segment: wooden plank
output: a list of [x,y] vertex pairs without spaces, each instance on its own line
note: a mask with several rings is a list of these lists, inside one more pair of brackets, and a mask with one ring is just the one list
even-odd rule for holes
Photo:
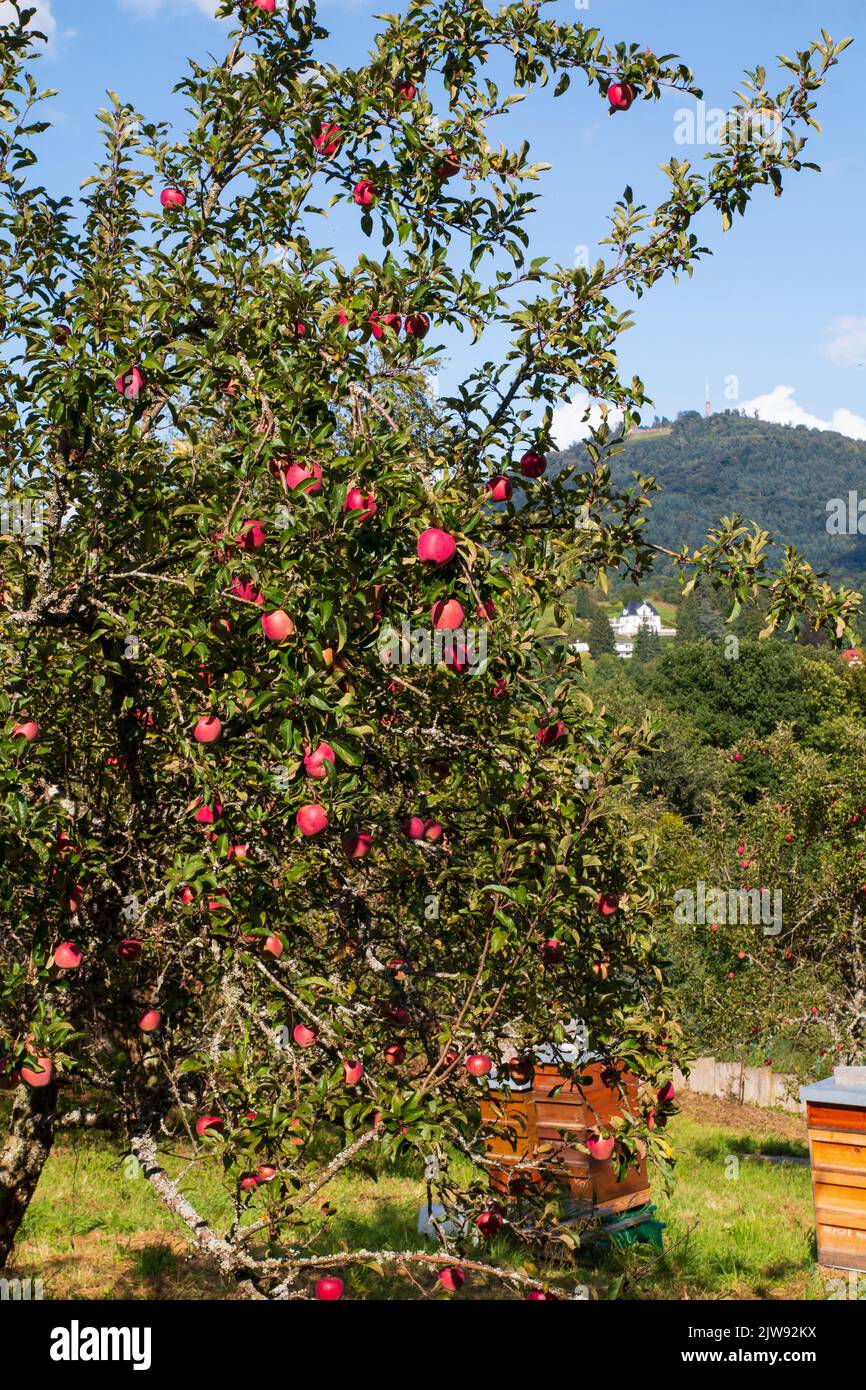
[[859,1183],[853,1186],[835,1178],[830,1182],[823,1181],[817,1173],[814,1173],[814,1188],[816,1201],[836,1205],[840,1204],[858,1210],[863,1209],[866,1213],[866,1187]]
[[866,1213],[845,1207],[839,1204],[816,1203],[816,1223],[837,1226],[842,1226],[866,1231]]
[[833,1184],[844,1187],[859,1188],[866,1190],[866,1170],[838,1165],[817,1164],[813,1166],[814,1183]]
[[848,1107],[819,1104],[807,1102],[807,1120],[809,1127],[833,1128],[846,1131],[855,1131],[866,1134],[866,1107]]
[[849,1171],[858,1170],[866,1171],[866,1144],[855,1144],[850,1142],[830,1142],[813,1138],[811,1149],[813,1166],[842,1166]]
[[843,1131],[810,1127],[808,1131],[809,1141],[822,1141],[851,1144],[866,1144],[866,1131],[862,1136],[862,1140],[848,1131]]

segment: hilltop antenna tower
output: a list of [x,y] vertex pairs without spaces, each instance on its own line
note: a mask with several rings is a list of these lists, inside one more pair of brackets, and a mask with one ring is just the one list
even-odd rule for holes
[[707,380],[705,391],[705,418],[710,419],[712,412],[710,397],[710,390],[708,381]]

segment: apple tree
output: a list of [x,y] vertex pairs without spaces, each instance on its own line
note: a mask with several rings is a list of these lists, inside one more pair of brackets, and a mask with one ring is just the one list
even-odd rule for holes
[[[3,29],[0,117],[0,419],[9,517],[0,554],[0,792],[4,829],[0,883],[0,1066],[13,1098],[8,1140],[0,1151],[0,1264],[10,1250],[55,1130],[69,1109],[118,1128],[118,1142],[219,1267],[249,1295],[280,1298],[337,1296],[356,1263],[436,1273],[458,1264],[514,1293],[542,1287],[523,1257],[558,1231],[549,1201],[493,1201],[479,1107],[491,1070],[563,1041],[577,1019],[617,1090],[625,1067],[638,1081],[639,1104],[615,1123],[619,1161],[671,1156],[647,1117],[670,1074],[672,1021],[657,939],[653,849],[627,817],[646,729],[619,726],[587,696],[567,644],[567,595],[619,571],[643,575],[655,557],[642,532],[649,484],[616,493],[607,464],[620,436],[589,404],[616,411],[630,429],[648,402],[641,382],[620,377],[615,347],[636,300],[666,276],[691,273],[704,253],[694,226],[704,211],[730,224],[757,191],[800,169],[818,90],[841,50],[826,34],[784,66],[779,93],[758,68],[703,172],[672,159],[665,200],[648,211],[627,188],[612,213],[607,251],[591,268],[555,266],[529,248],[542,164],[499,140],[537,88],[552,83],[566,123],[599,108],[631,122],[666,88],[698,93],[687,66],[520,2],[489,10],[482,0],[410,0],[357,70],[332,67],[313,3],[226,2],[231,32],[225,60],[191,65],[178,84],[190,121],[180,134],[112,96],[100,117],[106,147],[77,204],[40,186],[35,155],[45,94],[35,80],[32,14],[22,6]],[[425,1165],[429,1194],[447,1210],[438,1248],[370,1252],[329,1249],[327,1223],[310,1244],[307,1220],[333,1177],[399,1158]],[[858,596],[831,590],[793,554],[776,573],[735,517],[681,564],[765,605],[770,625],[791,617],[843,637]],[[203,1221],[160,1151],[178,1139],[225,1171],[225,1228]],[[547,477],[553,407],[578,389],[587,395],[587,441],[579,464]],[[448,395],[430,388],[457,333],[471,343],[474,364]]]

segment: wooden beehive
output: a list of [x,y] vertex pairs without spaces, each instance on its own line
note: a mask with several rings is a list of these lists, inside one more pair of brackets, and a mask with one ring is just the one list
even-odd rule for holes
[[[500,1191],[514,1190],[514,1181],[531,1183],[560,1192],[566,1198],[569,1214],[623,1211],[649,1203],[650,1193],[645,1162],[619,1180],[613,1160],[596,1160],[578,1147],[596,1127],[608,1125],[611,1117],[622,1112],[623,1104],[618,1088],[607,1085],[603,1064],[594,1061],[581,1067],[578,1081],[566,1078],[554,1064],[536,1066],[531,1083],[523,1087],[493,1088],[481,1104],[482,1120],[488,1130],[487,1151],[497,1160],[491,1172],[492,1185]],[[625,1076],[626,1103],[636,1105],[637,1086],[633,1078]]]
[[819,1263],[830,1267],[851,1270],[866,1270],[866,1067],[854,1068],[836,1068],[833,1077],[801,1089],[800,1097],[806,1104],[808,1132]]

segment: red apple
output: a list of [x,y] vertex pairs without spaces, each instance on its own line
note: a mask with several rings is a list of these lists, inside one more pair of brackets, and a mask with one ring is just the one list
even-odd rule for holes
[[328,776],[324,765],[326,761],[335,764],[335,754],[330,745],[325,742],[320,742],[314,752],[308,750],[303,760],[307,775],[314,780],[321,780]]
[[596,1133],[587,1136],[587,1147],[592,1158],[598,1161],[606,1161],[611,1157],[615,1144],[614,1135],[603,1138]]
[[227,859],[241,862],[245,861],[249,858],[248,851],[248,846],[244,844],[237,844],[229,847]]
[[276,935],[270,935],[265,940],[263,946],[263,950],[278,960],[283,953],[284,949],[281,939]]
[[465,615],[462,605],[454,597],[446,600],[439,600],[433,607],[431,617],[433,628],[437,630],[447,630],[452,631],[462,627]]
[[128,962],[138,959],[141,954],[142,946],[141,940],[133,939],[124,939],[117,944],[117,955],[121,961]]
[[[277,460],[272,460],[270,467],[272,474],[280,479],[285,489],[293,491],[301,487],[304,492],[310,495],[317,494],[322,491],[322,469],[320,464],[313,462],[309,467],[301,465],[288,458]],[[308,486],[301,486],[309,482]]]
[[417,551],[418,559],[424,563],[436,565],[442,565],[451,560],[456,551],[456,540],[448,533],[438,528],[432,527],[422,532],[417,541]]
[[306,837],[311,837],[317,835],[328,828],[329,820],[327,812],[320,806],[316,804],[305,804],[299,809],[296,815],[296,822],[302,834]]
[[293,1038],[295,1042],[300,1048],[305,1049],[314,1046],[317,1041],[317,1033],[306,1025],[301,1023],[295,1026],[293,1030]]
[[163,190],[160,197],[160,201],[163,208],[167,210],[182,209],[186,204],[186,196],[178,187],[170,186]]
[[443,156],[436,165],[435,172],[436,177],[441,181],[445,181],[451,178],[459,171],[460,165],[456,162],[453,151],[450,148],[445,150]]
[[675,1089],[672,1082],[668,1081],[657,1091],[657,1097],[660,1103],[664,1104],[673,1100],[675,1093]]
[[343,1281],[335,1276],[327,1276],[319,1279],[316,1285],[316,1299],[320,1301],[339,1301],[343,1296],[345,1287]]
[[368,179],[361,179],[355,185],[353,191],[353,200],[356,205],[363,207],[369,207],[374,202],[375,196],[375,188],[373,183]]
[[405,1046],[400,1043],[390,1043],[383,1051],[383,1057],[388,1064],[394,1066],[400,1065],[405,1060]]
[[116,378],[116,388],[118,393],[128,399],[135,400],[140,396],[145,384],[145,378],[139,367],[135,366],[128,372]]
[[490,1208],[482,1212],[476,1220],[476,1225],[479,1231],[485,1236],[490,1236],[500,1232],[502,1225],[502,1215],[494,1208]]
[[161,1024],[161,1014],[156,1009],[151,1009],[144,1012],[139,1020],[138,1027],[142,1032],[149,1033],[158,1030]]
[[512,485],[509,479],[503,475],[498,475],[488,480],[486,484],[485,490],[495,502],[508,501],[512,494]]
[[612,82],[608,88],[607,97],[611,110],[620,110],[627,111],[635,100],[635,90],[629,83]]
[[296,632],[295,626],[291,618],[282,610],[277,610],[263,615],[261,621],[264,634],[270,641],[281,642]]
[[267,14],[274,14],[276,7],[276,0],[251,0],[252,6],[257,9]]
[[414,85],[411,81],[407,80],[398,85],[397,94],[401,100],[408,102],[414,100],[416,93],[416,89]]
[[538,478],[545,472],[547,465],[547,461],[546,457],[534,451],[528,451],[522,457],[520,461],[520,468],[523,475],[530,478]]
[[611,916],[618,910],[619,904],[619,897],[615,893],[609,892],[599,892],[596,903],[596,908],[598,913],[603,916]]
[[185,885],[180,894],[180,900],[183,906],[188,906],[194,901],[195,895],[192,889],[189,885]]
[[245,519],[241,530],[235,539],[238,547],[247,551],[254,551],[261,548],[266,544],[267,536],[265,529],[261,521],[252,519]]
[[532,1290],[527,1294],[526,1301],[558,1301],[557,1296],[551,1293],[538,1290]]
[[344,839],[342,845],[344,853],[351,859],[358,859],[367,855],[372,847],[372,836],[365,832],[355,832]]
[[364,1068],[361,1062],[353,1060],[346,1060],[344,1063],[344,1074],[345,1084],[349,1086],[353,1086],[357,1085],[364,1075]]
[[564,952],[562,944],[558,939],[554,938],[546,941],[542,944],[541,949],[542,957],[545,963],[554,963],[560,961],[563,957]]
[[56,950],[53,957],[55,966],[62,970],[75,970],[79,968],[83,959],[83,955],[79,947],[71,942],[64,942]]
[[346,498],[342,509],[344,513],[358,513],[358,520],[364,520],[375,514],[378,508],[372,492],[365,495],[359,487],[350,487],[347,491]]
[[342,132],[337,124],[325,121],[321,123],[320,132],[313,140],[313,146],[321,154],[327,157],[333,157],[339,149],[342,138]]
[[430,328],[430,318],[424,313],[418,313],[408,314],[405,321],[405,332],[408,337],[413,337],[420,340],[425,338]]
[[443,832],[443,826],[437,821],[415,815],[408,817],[401,825],[402,833],[412,840],[425,840],[431,843],[437,843]]
[[445,1266],[441,1270],[438,1277],[440,1284],[448,1291],[453,1293],[459,1291],[465,1281],[465,1272],[460,1266]]
[[256,1175],[248,1173],[242,1176],[239,1182],[240,1189],[244,1191],[251,1191],[256,1189],[258,1185],[258,1179]]
[[555,743],[560,739],[566,736],[566,727],[563,721],[561,720],[552,725],[543,725],[538,728],[536,735],[536,741],[543,746],[547,747]]
[[223,810],[223,806],[219,801],[215,801],[213,805],[199,804],[195,812],[195,820],[200,824],[205,824],[209,825],[214,823],[221,817]]
[[203,744],[213,744],[219,739],[222,733],[222,724],[218,717],[210,715],[204,715],[199,718],[194,728],[193,735],[196,741]]
[[224,1123],[221,1117],[214,1116],[201,1116],[196,1122],[195,1128],[197,1136],[200,1138],[205,1135],[208,1131],[213,1130],[217,1131],[223,1128]]
[[40,725],[35,721],[29,720],[15,724],[12,731],[12,738],[24,738],[28,743],[33,741],[38,737]]
[[71,914],[75,914],[82,905],[84,898],[84,887],[80,883],[76,883],[69,892],[68,901],[68,909]]
[[51,1084],[54,1076],[53,1060],[46,1056],[41,1056],[36,1059],[36,1067],[24,1065],[20,1068],[20,1075],[25,1084],[33,1088],[43,1088]]
[[256,1172],[256,1176],[259,1182],[264,1183],[272,1181],[277,1176],[277,1169],[272,1165],[268,1164],[264,1164],[259,1166]]
[[466,1058],[465,1066],[470,1075],[476,1077],[480,1077],[488,1074],[492,1068],[492,1063],[491,1058],[483,1054],[473,1054]]
[[249,602],[261,607],[265,602],[264,597],[258,587],[247,581],[246,582],[236,577],[232,580],[231,589],[233,596],[244,602]]

